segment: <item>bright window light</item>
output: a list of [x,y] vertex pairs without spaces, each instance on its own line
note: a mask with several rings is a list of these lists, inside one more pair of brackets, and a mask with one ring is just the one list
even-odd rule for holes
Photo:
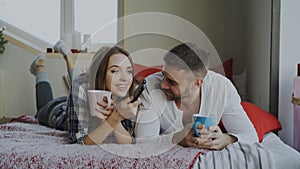
[[[0,20],[1,20],[22,30],[37,38],[42,40],[50,44],[55,44],[55,42],[61,38],[61,26],[60,22],[61,18],[61,0],[0,0]],[[77,31],[81,33],[81,42],[83,42],[83,38],[85,34],[89,35],[93,35],[95,32],[109,23],[116,21],[118,9],[118,0],[70,0],[66,1],[66,5],[70,6],[70,4],[74,3],[74,31]],[[116,43],[117,35],[117,24],[110,24],[108,31],[106,30],[98,39],[93,37],[91,42],[99,44]],[[73,22],[65,22],[65,24],[69,24]],[[29,42],[33,42],[30,38]],[[68,20],[73,18],[67,18]],[[72,32],[68,33],[72,35]]]
[[[92,38],[92,43],[116,43],[117,37],[117,27],[116,23],[118,7],[117,9],[117,0],[75,0],[75,30],[80,32],[82,35],[87,34],[92,35],[97,32],[97,34],[101,33],[101,28],[105,29],[101,36],[96,36]],[[108,29],[110,31],[107,31],[107,27]]]
[[60,35],[60,0],[0,0],[0,19],[18,28],[51,44],[53,44],[59,39]]

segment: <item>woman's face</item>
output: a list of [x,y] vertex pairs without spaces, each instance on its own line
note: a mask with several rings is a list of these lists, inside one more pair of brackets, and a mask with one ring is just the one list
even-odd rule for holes
[[107,89],[107,90],[111,91],[114,96],[118,97],[122,97],[126,96],[132,84],[133,78],[132,74],[133,70],[132,64],[126,55],[119,53],[111,56],[109,60],[108,67],[106,74],[106,80],[105,85]]

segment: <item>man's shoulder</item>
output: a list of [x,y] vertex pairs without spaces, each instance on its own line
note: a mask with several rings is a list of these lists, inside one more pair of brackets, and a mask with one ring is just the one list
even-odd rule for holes
[[145,79],[147,83],[147,88],[150,89],[157,89],[159,88],[160,90],[160,84],[163,78],[162,72],[158,72],[153,74],[152,74],[145,78]]
[[227,83],[231,81],[223,75],[220,74],[210,70],[209,69],[204,79],[204,81],[215,82]]
[[205,78],[204,77],[204,82],[203,84],[205,89],[207,90],[222,91],[218,93],[226,93],[234,91],[236,91],[236,89],[232,82],[227,78],[225,76],[218,73],[216,73],[212,71],[208,71],[208,72]]
[[160,71],[155,73],[154,73],[146,77],[146,80],[149,81],[159,81],[160,82],[163,78],[162,72]]
[[143,91],[143,94],[146,98],[151,96],[154,97],[154,96],[160,98],[157,100],[163,100],[164,96],[164,94],[160,86],[161,82],[163,78],[163,76],[161,72],[158,72],[151,75],[146,78],[146,88],[144,93]]

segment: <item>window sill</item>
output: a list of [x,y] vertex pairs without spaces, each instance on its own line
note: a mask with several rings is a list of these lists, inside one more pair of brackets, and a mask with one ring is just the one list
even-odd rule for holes
[[[75,58],[75,59],[79,57],[82,58],[89,58],[93,57],[95,53],[93,52],[89,53],[75,53],[71,54],[71,57]],[[46,53],[47,58],[62,58],[62,55],[59,53]]]

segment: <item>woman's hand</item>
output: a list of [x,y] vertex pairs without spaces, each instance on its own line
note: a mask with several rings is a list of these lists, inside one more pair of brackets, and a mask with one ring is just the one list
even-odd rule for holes
[[136,101],[132,103],[131,104],[131,100],[134,98],[132,97],[128,97],[128,98],[121,101],[116,107],[116,108],[118,112],[121,116],[122,120],[125,119],[132,118],[136,116],[138,106],[139,106],[140,103],[141,105],[141,100],[139,99]]
[[96,114],[96,118],[97,117],[100,119],[107,119],[108,115],[109,117],[113,111],[115,107],[114,101],[112,99],[112,102],[110,106],[108,108],[107,105],[108,107],[107,103],[108,105],[107,99],[105,96],[103,99],[104,103],[101,103],[97,102],[98,108],[95,110],[99,113]]

